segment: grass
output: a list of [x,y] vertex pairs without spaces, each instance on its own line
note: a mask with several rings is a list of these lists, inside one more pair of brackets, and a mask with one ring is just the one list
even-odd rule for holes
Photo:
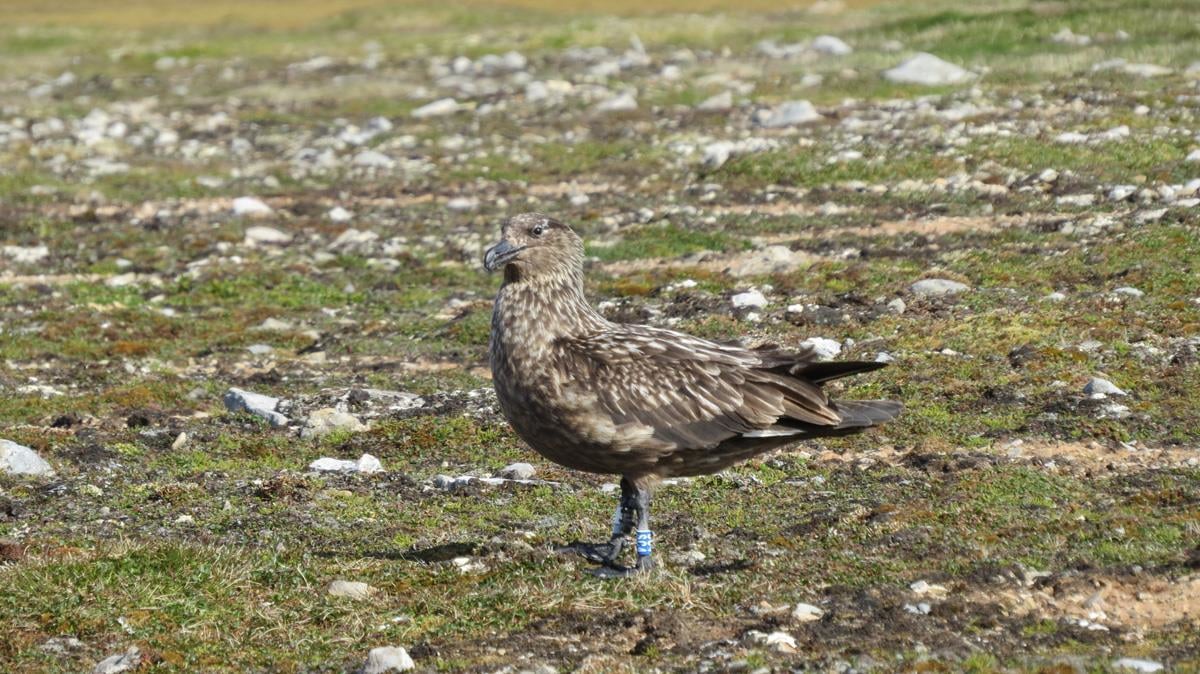
[[[82,0],[48,5],[8,2],[0,42],[5,123],[26,130],[54,115],[69,127],[95,108],[130,117],[127,139],[162,121],[181,134],[178,152],[129,141],[88,148],[62,135],[0,143],[0,245],[48,245],[50,258],[28,266],[0,256],[0,435],[43,453],[59,473],[45,482],[0,475],[0,535],[25,549],[0,565],[0,670],[79,671],[137,644],[157,671],[352,671],[376,645],[402,644],[427,671],[520,671],[548,663],[561,671],[683,671],[768,668],[1041,672],[1063,660],[1100,672],[1131,652],[1188,672],[1198,661],[1194,624],[1120,626],[1101,634],[1068,622],[1078,607],[1017,611],[1004,597],[1053,588],[1055,601],[1100,587],[1158,598],[1193,573],[1200,471],[1187,453],[1200,441],[1200,364],[1190,343],[1200,331],[1197,209],[1175,205],[1151,222],[1138,201],[1060,208],[1054,198],[1129,183],[1153,189],[1194,179],[1189,80],[1178,73],[1148,81],[1088,70],[1110,56],[1183,68],[1199,58],[1195,10],[1186,2],[1003,2],[981,5],[850,2],[840,14],[807,13],[807,3],[465,1],[439,6],[359,0],[103,6]],[[665,325],[710,338],[793,345],[813,335],[846,340],[842,358],[894,357],[890,369],[835,385],[833,396],[903,399],[906,414],[879,432],[813,442],[658,490],[654,509],[661,574],[627,583],[600,583],[556,546],[605,536],[615,497],[603,487],[615,478],[574,473],[537,458],[512,432],[487,394],[490,302],[498,282],[477,265],[502,216],[530,209],[562,215],[586,239],[589,295],[614,318]],[[561,106],[524,106],[522,80],[496,75],[497,92],[472,95],[435,81],[429,59],[502,53],[522,50],[536,79],[573,78],[580,94]],[[370,421],[369,430],[311,439],[223,409],[221,396],[230,385],[281,397],[297,425],[312,406],[342,405]],[[567,47],[602,46],[619,59],[635,34],[654,60],[612,79],[637,89],[638,111],[596,116],[587,68],[562,55]],[[351,157],[361,149],[336,137],[378,115],[394,126],[365,144],[422,171],[293,173],[301,147]],[[927,89],[885,82],[877,73],[920,50],[981,71],[972,86]],[[714,269],[722,257],[776,242],[814,256],[804,269],[739,280]],[[799,42],[828,32],[855,46],[849,57],[767,61],[755,50],[757,41]],[[734,158],[717,171],[702,171],[679,147],[768,135],[776,149]],[[796,98],[812,99],[827,119],[798,129],[762,130],[746,120],[755,110]],[[542,484],[437,489],[437,475],[491,475],[514,461],[533,461]],[[730,115],[698,115],[687,109],[724,87],[693,82],[715,71],[754,86]],[[427,397],[426,408],[391,413],[341,397],[361,388],[400,389]],[[370,452],[388,469],[373,476],[305,471],[317,457],[356,458]],[[414,121],[411,110],[445,94],[498,110]],[[972,290],[935,301],[913,297],[909,284],[930,277],[958,279]],[[951,589],[926,616],[904,610],[922,578]],[[232,216],[228,197],[268,197],[277,213],[261,222]],[[1053,142],[1061,131],[1099,132],[1126,124],[1128,140],[1072,145]],[[754,285],[771,300],[755,320],[730,308],[729,297]],[[261,223],[294,235],[289,246],[244,246],[245,229]],[[801,652],[787,655],[748,641],[749,630],[792,633]],[[378,593],[363,603],[328,596],[333,579],[367,581]],[[1080,392],[1090,376],[1107,377],[1131,395],[1094,402]],[[799,624],[763,605],[817,603],[823,620]],[[84,160],[102,152],[132,169],[89,178]],[[1097,41],[1079,49],[1048,42],[1062,25]],[[374,242],[335,249],[333,242],[350,227],[379,235]],[[985,173],[1007,192],[961,187],[960,176]],[[70,70],[76,80],[35,99],[27,91]],[[46,640],[70,635],[85,645],[62,656],[45,649]],[[982,109],[958,122],[934,114],[968,102]],[[288,65],[329,55],[332,67],[305,74]],[[1033,569],[1053,574],[1032,587],[1014,579]],[[945,231],[893,225],[962,220]],[[1130,408],[1125,418],[1100,418],[1111,401]],[[458,195],[479,200],[471,211],[445,208]],[[452,559],[463,555],[485,568],[462,574]],[[660,77],[668,61],[685,72],[677,82]],[[798,88],[808,72],[826,76],[820,87]],[[292,325],[277,331],[255,330],[269,317]],[[1053,186],[1035,180],[1048,167],[1061,173]],[[1140,299],[1114,296],[1121,285],[1145,291]],[[345,223],[328,217],[335,204],[353,212]],[[830,161],[846,148],[863,151],[862,159]],[[127,271],[140,275],[124,287],[106,282]],[[369,50],[383,54],[373,71],[361,63]],[[234,137],[250,141],[245,155],[233,156]],[[160,71],[164,55],[189,62]],[[681,264],[704,252],[703,269]],[[204,126],[219,111],[229,125]]]

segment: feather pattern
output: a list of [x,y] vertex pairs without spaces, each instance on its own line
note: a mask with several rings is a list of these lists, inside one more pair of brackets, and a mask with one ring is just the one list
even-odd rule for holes
[[817,362],[812,351],[789,352],[773,346],[751,349],[721,344],[675,331],[647,326],[612,323],[596,313],[584,299],[582,287],[582,243],[566,226],[536,213],[513,217],[504,227],[504,251],[521,251],[508,263],[493,314],[490,353],[494,383],[503,413],[526,443],[548,458],[574,469],[644,478],[711,473],[762,452],[807,438],[856,432],[898,415],[902,406],[892,401],[832,401],[820,385],[826,381],[880,367],[877,363]]

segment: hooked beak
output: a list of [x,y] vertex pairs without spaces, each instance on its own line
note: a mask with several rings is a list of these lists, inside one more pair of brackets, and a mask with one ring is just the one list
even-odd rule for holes
[[487,271],[492,272],[502,267],[515,259],[520,252],[525,249],[525,246],[515,247],[506,240],[502,240],[487,250],[484,257],[484,266]]

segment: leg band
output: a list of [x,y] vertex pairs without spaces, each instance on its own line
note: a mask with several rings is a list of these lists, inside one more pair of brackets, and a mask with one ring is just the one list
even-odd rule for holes
[[652,531],[639,529],[636,533],[636,552],[639,557],[647,557],[651,555],[652,549]]

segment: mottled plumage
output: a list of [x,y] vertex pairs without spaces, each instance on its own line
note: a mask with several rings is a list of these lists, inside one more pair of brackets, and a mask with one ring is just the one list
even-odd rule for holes
[[486,253],[488,269],[504,268],[504,281],[496,300],[491,326],[490,361],[500,408],[515,430],[531,447],[552,461],[577,470],[621,475],[634,492],[646,491],[658,478],[714,473],[757,454],[807,438],[846,434],[886,421],[898,414],[902,405],[891,401],[831,401],[821,388],[825,381],[883,366],[873,362],[816,362],[811,351],[788,352],[773,348],[751,349],[717,343],[670,330],[609,322],[590,307],[583,294],[583,243],[566,225],[540,214],[522,214],[504,223],[502,241]]

